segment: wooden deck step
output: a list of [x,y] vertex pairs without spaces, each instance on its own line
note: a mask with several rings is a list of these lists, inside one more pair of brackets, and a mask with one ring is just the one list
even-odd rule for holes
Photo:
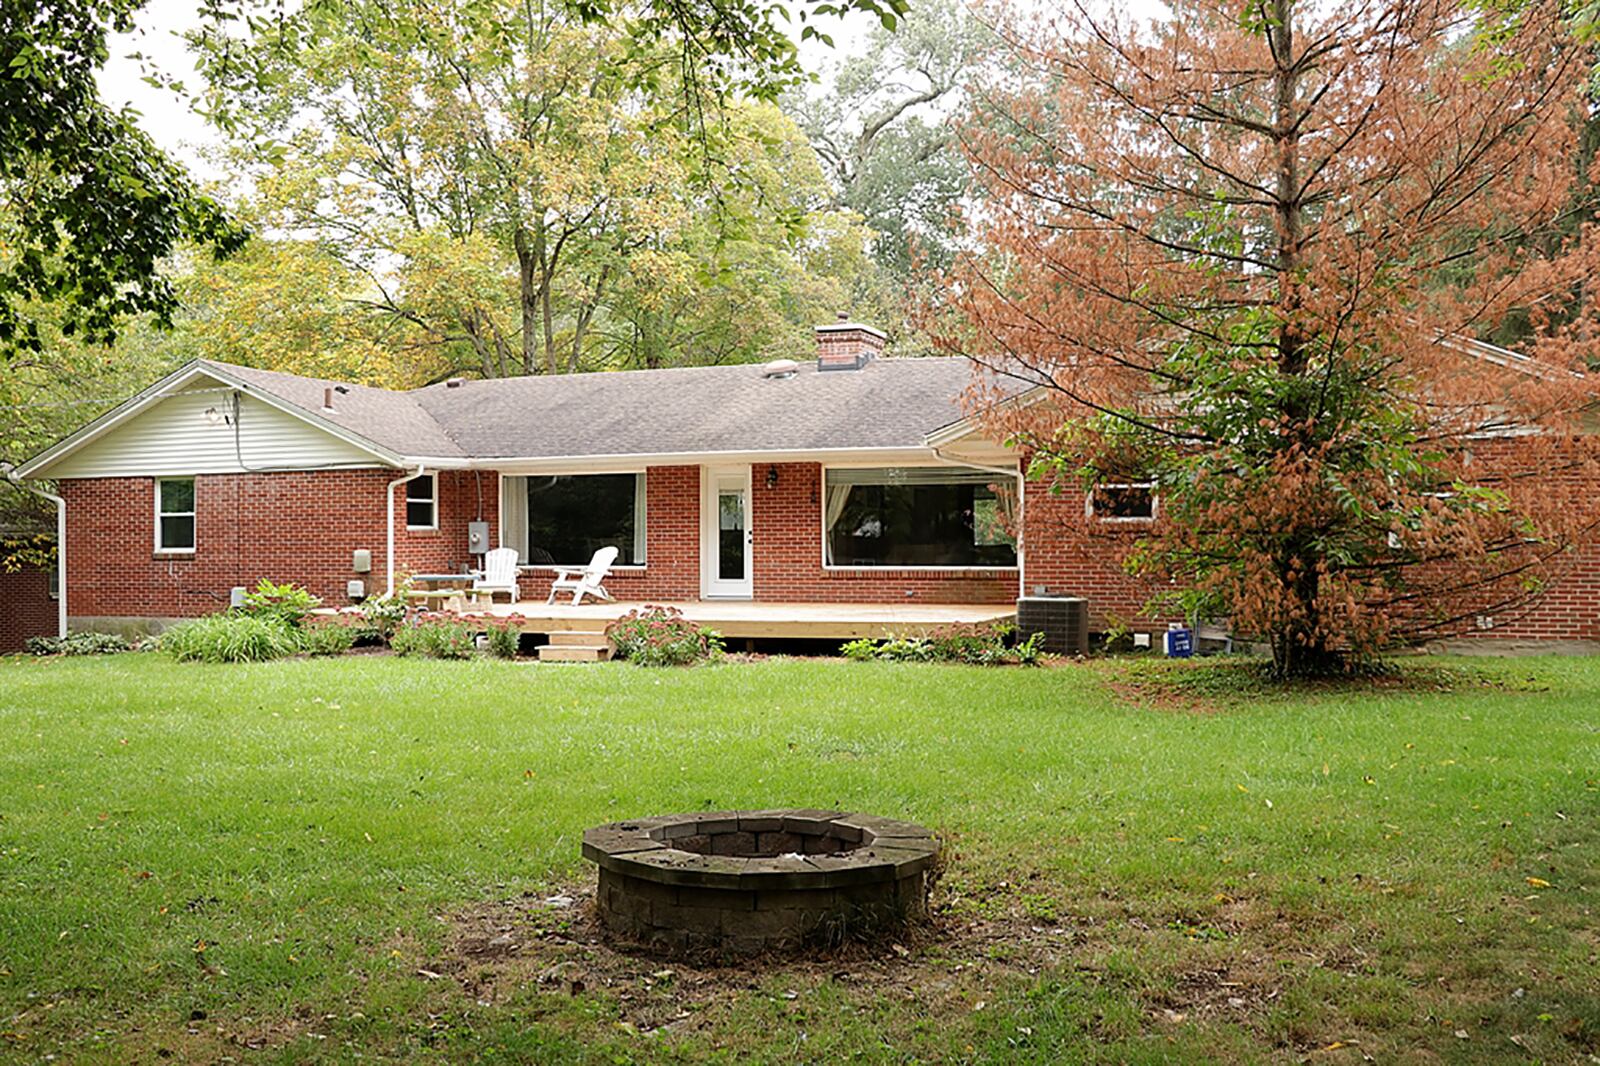
[[603,630],[586,631],[581,630],[551,632],[547,635],[549,644],[553,646],[597,646],[606,645],[610,643]]
[[583,645],[571,644],[551,644],[543,645],[538,648],[538,657],[541,662],[559,661],[568,662],[599,662],[609,660],[614,652],[608,643]]

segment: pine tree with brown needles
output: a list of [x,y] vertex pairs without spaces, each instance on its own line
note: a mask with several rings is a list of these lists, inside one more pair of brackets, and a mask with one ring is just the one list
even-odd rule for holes
[[[1034,451],[1033,473],[1082,487],[1133,480],[1154,482],[1161,514],[1126,559],[1132,571],[1173,581],[1185,612],[1231,618],[1235,630],[1270,640],[1280,676],[1322,672],[1398,642],[1455,634],[1476,614],[1511,615],[1532,605],[1595,534],[1600,481],[1593,418],[1600,338],[1587,288],[1600,263],[1590,179],[1580,162],[1590,56],[1564,25],[1560,5],[1537,0],[1491,26],[1478,5],[1457,0],[1171,1],[1167,17],[1147,23],[1081,6],[1026,24],[997,18],[1031,74],[1016,84],[986,87],[962,138],[982,191],[970,211],[973,251],[951,269],[939,343],[1039,387],[1032,402],[1002,406],[985,417]],[[1510,319],[1527,324],[1514,354],[1475,341]]]

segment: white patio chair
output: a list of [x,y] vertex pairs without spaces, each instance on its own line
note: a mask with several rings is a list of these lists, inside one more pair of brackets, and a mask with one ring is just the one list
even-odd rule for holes
[[572,594],[572,605],[579,605],[586,594],[610,602],[615,598],[604,588],[603,582],[619,553],[618,547],[610,546],[599,549],[585,568],[558,568],[546,604],[552,604],[559,593],[570,590]]
[[485,596],[492,605],[495,595],[502,592],[508,594],[513,605],[518,601],[517,566],[518,552],[515,548],[501,547],[486,553],[484,563],[484,576],[475,579],[469,592],[474,603],[481,596]]

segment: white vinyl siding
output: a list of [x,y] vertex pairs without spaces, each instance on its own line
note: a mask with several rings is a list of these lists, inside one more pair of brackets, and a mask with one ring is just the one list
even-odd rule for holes
[[[69,454],[48,469],[51,478],[147,476],[237,473],[250,470],[301,469],[336,466],[357,467],[382,465],[372,455],[308,423],[248,395],[241,395],[237,450],[234,425],[222,417],[232,418],[232,394],[205,382],[198,387],[160,401]],[[215,409],[216,414],[208,418],[207,409]]]

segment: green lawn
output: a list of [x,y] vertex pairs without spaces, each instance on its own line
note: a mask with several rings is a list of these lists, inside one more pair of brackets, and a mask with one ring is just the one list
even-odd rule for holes
[[[108,1061],[290,1061],[423,1056],[510,1061],[1329,1061],[1586,1061],[1600,1050],[1600,661],[1543,659],[1452,666],[1467,679],[1451,685],[1255,697],[1209,707],[1163,700],[1160,710],[1122,702],[1106,666],[1028,670],[781,660],[680,670],[423,662],[371,656],[250,666],[186,666],[149,654],[78,660],[0,660],[0,1058]],[[577,856],[584,826],[645,813],[781,805],[856,808],[933,825],[949,842],[936,930],[889,948],[726,969],[620,956],[592,941],[581,903],[593,873]],[[498,930],[518,944],[509,955],[474,948]],[[581,897],[575,908],[543,903],[557,892]]]

